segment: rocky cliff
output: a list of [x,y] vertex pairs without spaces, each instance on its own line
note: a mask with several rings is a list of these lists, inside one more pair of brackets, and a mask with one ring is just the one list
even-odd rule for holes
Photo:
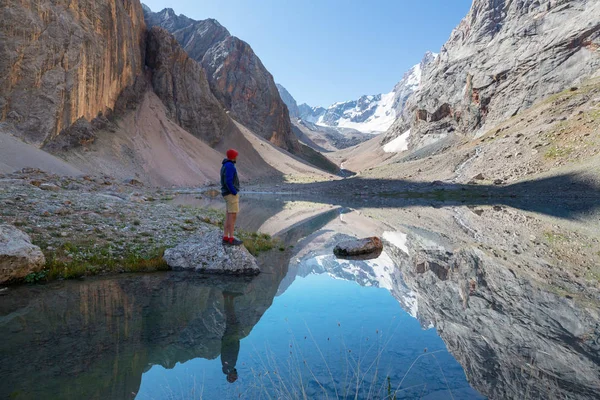
[[113,109],[121,92],[134,83],[136,76],[142,74],[144,67],[144,54],[145,24],[140,3],[136,0],[84,0],[75,2],[64,0],[28,1],[5,3],[0,9],[0,111],[0,122],[10,125],[12,131],[25,141],[38,145],[56,136],[81,118],[89,121]]
[[230,111],[231,115],[253,131],[280,147],[296,153],[300,152],[298,142],[293,134],[287,108],[281,99],[273,78],[247,43],[233,36],[215,20],[209,19],[198,22],[184,16],[176,16],[172,9],[166,9],[158,13],[153,13],[148,9],[144,9],[147,25],[163,27],[173,34],[185,51],[205,69],[210,87],[216,98]]
[[406,112],[390,131],[390,137],[394,137],[410,128],[412,133],[411,148],[420,147],[426,135],[432,135],[437,140],[454,132],[470,136],[485,132],[496,124],[531,106],[535,101],[579,83],[590,75],[597,74],[600,67],[600,2],[585,0],[561,1],[550,0],[495,1],[475,0],[469,13],[452,33],[448,41],[442,48],[439,58],[424,76],[421,91],[410,99]]
[[152,70],[152,84],[154,91],[166,106],[169,117],[183,128],[213,146],[217,144],[231,123],[224,109],[211,92],[204,70],[199,64],[188,56],[172,35],[163,28],[154,27],[148,32],[146,65]]

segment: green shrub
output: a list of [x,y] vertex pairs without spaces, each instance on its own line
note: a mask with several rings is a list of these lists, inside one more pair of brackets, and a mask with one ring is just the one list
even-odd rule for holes
[[48,275],[48,271],[44,269],[44,270],[37,272],[33,272],[27,275],[24,279],[26,283],[36,283],[43,280],[46,280]]

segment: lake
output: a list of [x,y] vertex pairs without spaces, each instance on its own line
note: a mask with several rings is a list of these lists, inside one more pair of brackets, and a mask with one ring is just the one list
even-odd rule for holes
[[[600,248],[596,207],[555,210],[547,204],[530,208],[515,204],[427,204],[415,201],[402,207],[397,204],[337,203],[279,195],[243,197],[239,225],[246,229],[271,234],[282,242],[281,248],[258,257],[263,272],[255,278],[217,278],[185,273],[128,274],[8,288],[0,297],[0,398],[31,399],[477,399],[485,398],[543,399],[596,399],[600,390]],[[341,239],[374,235],[384,239],[384,253],[372,260],[340,260],[333,256],[332,249]],[[177,196],[172,202],[192,206],[221,208],[220,200],[188,195]]]

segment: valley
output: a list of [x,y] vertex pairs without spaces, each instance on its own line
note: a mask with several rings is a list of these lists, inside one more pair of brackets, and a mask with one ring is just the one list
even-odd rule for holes
[[[193,19],[172,8],[155,9],[136,0],[7,0],[0,5],[0,344],[0,397],[18,399],[354,398],[359,399],[596,399],[600,390],[600,4],[598,0],[476,0],[439,49],[424,47],[433,28],[398,38],[373,60],[362,60],[367,27],[349,25],[321,37],[299,35],[297,29],[319,29],[320,15],[311,12],[309,23],[300,23],[302,5],[279,4],[267,13],[230,14],[255,29],[256,47],[231,32],[245,32],[198,11],[205,19]],[[273,52],[282,57],[295,42],[281,40],[292,31],[312,45],[316,54],[338,57],[349,41],[356,64],[387,65],[396,84],[340,99],[313,101],[302,89],[340,73],[323,58],[319,75],[284,60],[295,79],[284,81],[263,55],[269,51],[259,39],[278,22],[264,18],[284,8],[290,32],[270,32]],[[240,208],[235,233],[239,246],[230,245],[224,223],[232,215],[221,194],[233,193],[221,168],[227,156],[238,171]],[[379,254],[339,259],[332,249],[343,240],[380,238]],[[405,72],[388,60],[398,41],[410,41],[419,52]],[[335,17],[355,11],[356,4],[335,11]],[[345,96],[323,90],[315,99]],[[239,259],[254,265],[250,277]]]

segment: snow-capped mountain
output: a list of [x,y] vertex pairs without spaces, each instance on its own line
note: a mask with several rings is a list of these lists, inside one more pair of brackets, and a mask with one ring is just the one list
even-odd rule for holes
[[321,126],[329,127],[354,129],[366,133],[377,134],[387,131],[401,113],[409,96],[419,89],[423,70],[438,57],[436,53],[427,52],[422,61],[411,68],[395,86],[391,92],[384,94],[362,96],[357,100],[335,103],[326,109],[322,107],[312,107],[306,104],[298,105],[299,119]]
[[400,304],[403,309],[413,317],[418,319],[418,301],[417,294],[408,288],[404,282],[400,271],[395,265],[389,255],[383,252],[378,259],[363,261],[337,259],[333,254],[310,254],[292,263],[298,270],[297,275],[302,277],[312,274],[327,274],[333,278],[349,281],[353,281],[362,286],[387,289]]

